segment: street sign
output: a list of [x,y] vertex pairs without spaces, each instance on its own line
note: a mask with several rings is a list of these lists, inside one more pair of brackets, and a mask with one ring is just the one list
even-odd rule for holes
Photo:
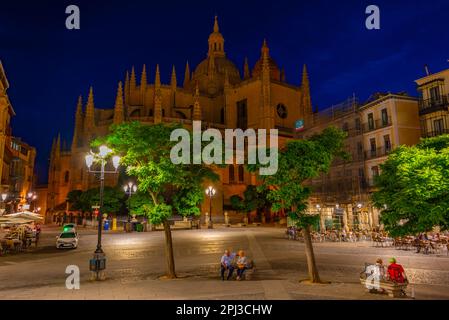
[[98,209],[101,207],[97,205],[95,206],[90,207],[93,209]]

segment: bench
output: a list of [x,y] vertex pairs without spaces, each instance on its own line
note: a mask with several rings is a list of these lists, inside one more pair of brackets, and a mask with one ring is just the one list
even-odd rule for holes
[[[246,280],[251,280],[253,276],[255,271],[255,267],[254,260],[248,260],[248,265],[250,266],[246,268],[243,274],[243,278]],[[233,275],[235,277],[238,269],[237,266],[234,266],[234,270]],[[219,266],[219,270],[221,270],[221,263]]]
[[[366,288],[368,292],[373,293],[378,293],[384,291],[391,297],[395,298],[404,297],[406,296],[405,291],[408,285],[408,281],[402,283],[398,283],[391,281],[380,280],[377,284],[371,279],[367,279],[368,275],[365,270],[360,273],[360,281],[362,285]],[[374,287],[379,286],[376,288]]]

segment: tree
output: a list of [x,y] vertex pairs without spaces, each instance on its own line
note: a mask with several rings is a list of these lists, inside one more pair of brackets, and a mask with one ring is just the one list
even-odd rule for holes
[[416,146],[401,146],[390,153],[387,160],[381,167],[381,173],[375,180],[377,191],[372,195],[375,206],[381,209],[381,221],[392,236],[413,235],[422,232],[430,231],[433,227],[438,226],[443,230],[447,230],[449,226],[449,134],[436,137],[424,139]]
[[[125,196],[123,192],[117,187],[113,187],[105,186],[103,195],[104,203],[102,209],[103,213],[118,213],[122,210],[124,203]],[[80,209],[83,211],[91,211],[93,206],[99,204],[100,198],[100,188],[91,188],[80,195],[79,199],[80,205]]]
[[162,224],[164,228],[165,240],[165,249],[167,264],[167,278],[176,278],[172,238],[169,220],[175,211],[185,216],[200,213],[198,206],[204,197],[202,183],[207,179],[215,181],[218,177],[211,168],[201,164],[175,164],[171,161],[170,154],[172,148],[178,142],[170,141],[170,137],[173,130],[182,127],[177,124],[163,124],[147,125],[136,122],[131,122],[112,127],[111,132],[105,139],[107,144],[117,152],[123,155],[120,162],[127,167],[126,173],[137,178],[139,190],[148,194],[151,199],[151,205],[146,206],[145,212],[152,224]]
[[259,211],[266,208],[269,203],[267,197],[267,189],[263,187],[259,188],[254,185],[248,185],[245,190],[243,194],[243,198],[237,195],[230,196],[230,200],[232,208],[237,211],[244,212],[247,216],[249,220],[249,213],[255,210]]
[[[283,149],[279,151],[278,170],[274,175],[259,176],[262,180],[265,188],[269,188],[268,195],[268,200],[272,202],[272,211],[277,212],[282,210],[286,210],[289,216],[302,231],[305,239],[305,250],[307,261],[309,278],[312,283],[317,283],[321,282],[315,260],[311,238],[311,226],[315,225],[320,216],[307,214],[308,200],[311,190],[305,183],[308,180],[328,171],[332,162],[335,157],[339,157],[346,158],[347,156],[344,150],[344,140],[346,135],[342,130],[332,127],[328,127],[321,134],[317,134],[306,140],[295,140],[289,141]],[[249,170],[253,171],[257,170],[257,166],[248,166]]]
[[67,200],[70,205],[70,209],[73,210],[82,210],[83,206],[83,205],[80,198],[83,192],[82,190],[73,190],[67,193]]

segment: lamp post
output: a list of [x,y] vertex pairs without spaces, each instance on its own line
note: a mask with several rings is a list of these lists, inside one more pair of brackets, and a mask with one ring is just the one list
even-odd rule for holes
[[215,195],[216,191],[212,186],[209,186],[205,191],[207,196],[209,197],[210,206],[209,215],[208,228],[211,229],[213,228],[212,217],[212,197]]
[[37,198],[37,196],[36,192],[30,192],[32,191],[28,192],[27,197],[29,201],[30,208],[29,208],[31,212],[31,206],[33,203],[33,212],[35,208],[35,202]]
[[6,209],[6,202],[5,202],[7,198],[8,195],[6,193],[2,193],[1,195],[1,199],[3,204],[2,207],[3,207],[1,213],[2,216],[5,213]]
[[[128,196],[128,212],[129,218],[131,215],[131,196],[137,192],[137,185],[131,182],[130,182],[124,186],[124,190],[125,192]],[[128,220],[129,222],[129,219]]]
[[[97,246],[94,255],[93,259],[90,260],[90,270],[96,273],[96,280],[99,280],[99,276],[100,272],[106,268],[106,260],[105,255],[102,249],[101,241],[102,233],[102,215],[103,203],[104,183],[104,179],[105,173],[117,173],[118,165],[119,167],[120,157],[118,156],[112,156],[112,162],[115,169],[114,171],[108,171],[104,169],[106,165],[108,156],[112,153],[112,150],[107,147],[103,145],[99,147],[99,152],[97,153],[90,152],[85,158],[86,163],[89,173],[100,174],[100,200],[98,216],[98,231]],[[92,170],[91,168],[94,162],[99,163],[100,165],[100,170]]]

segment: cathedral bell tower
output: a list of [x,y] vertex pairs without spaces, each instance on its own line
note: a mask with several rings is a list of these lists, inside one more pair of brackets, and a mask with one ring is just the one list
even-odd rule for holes
[[224,39],[222,35],[219,31],[218,20],[216,15],[215,17],[213,31],[210,35],[208,39],[209,48],[208,53],[208,57],[225,57],[224,46]]

